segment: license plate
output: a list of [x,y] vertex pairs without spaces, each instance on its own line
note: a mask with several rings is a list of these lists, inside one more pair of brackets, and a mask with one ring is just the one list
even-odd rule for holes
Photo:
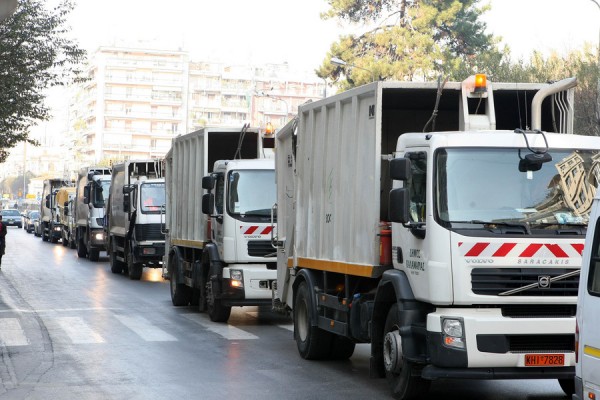
[[525,354],[525,366],[565,366],[565,358],[564,354]]

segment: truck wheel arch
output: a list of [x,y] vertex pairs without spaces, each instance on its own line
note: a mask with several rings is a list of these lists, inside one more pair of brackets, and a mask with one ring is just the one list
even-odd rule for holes
[[412,324],[425,322],[427,313],[432,310],[433,306],[417,301],[411,288],[409,280],[404,271],[393,269],[384,272],[378,286],[375,298],[372,319],[371,355],[373,359],[375,368],[374,372],[377,376],[385,377],[385,372],[383,364],[383,341],[384,331],[387,315],[390,309],[394,304],[398,304],[398,309],[403,312],[399,320],[409,328],[406,332],[407,337],[403,341],[404,354],[413,359],[424,361],[424,356],[426,352],[426,343],[425,338],[415,334],[410,328]]
[[[310,290],[321,285],[321,280],[317,277],[315,273],[309,270],[305,269],[301,269],[297,274],[292,286],[293,290],[293,305],[295,302],[296,294],[298,286],[303,282],[306,282],[309,289]],[[316,302],[316,298],[313,291],[312,296],[309,296],[310,308],[310,319],[311,325],[316,326],[318,325],[318,316]]]

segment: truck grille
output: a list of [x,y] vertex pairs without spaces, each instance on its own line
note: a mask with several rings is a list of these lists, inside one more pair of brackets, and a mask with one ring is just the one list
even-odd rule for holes
[[552,282],[551,282],[547,288],[541,288],[537,285],[541,277],[546,277],[553,278],[577,270],[573,269],[542,269],[520,268],[474,268],[471,273],[472,290],[474,294],[485,295],[498,295],[503,292],[524,287],[531,284],[536,284],[535,287],[519,292],[513,294],[510,296],[577,296],[579,277],[578,275]]
[[573,334],[537,335],[513,335],[491,334],[480,334],[476,335],[477,349],[482,352],[501,354],[511,353],[532,353],[573,352],[575,348],[575,338]]
[[576,313],[576,304],[569,305],[565,304],[562,305],[558,304],[542,305],[544,304],[534,305],[505,305],[501,307],[502,316],[510,318],[567,318],[574,317]]
[[276,250],[272,246],[270,240],[252,240],[248,242],[248,255],[254,257],[268,257],[266,256],[275,257],[276,255]]
[[161,224],[145,224],[141,225],[135,225],[135,238],[139,241],[165,240],[165,236],[164,233],[161,233]]

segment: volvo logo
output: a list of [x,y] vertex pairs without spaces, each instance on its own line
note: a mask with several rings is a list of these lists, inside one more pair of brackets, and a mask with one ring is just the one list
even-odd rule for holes
[[551,281],[551,277],[549,276],[538,276],[538,287],[541,289],[546,289],[550,288]]

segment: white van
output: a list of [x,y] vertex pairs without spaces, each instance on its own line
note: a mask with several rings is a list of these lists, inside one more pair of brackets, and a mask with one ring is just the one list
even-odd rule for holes
[[577,356],[574,400],[600,400],[600,190],[593,203],[584,250],[580,278],[577,313],[577,342],[576,346]]

